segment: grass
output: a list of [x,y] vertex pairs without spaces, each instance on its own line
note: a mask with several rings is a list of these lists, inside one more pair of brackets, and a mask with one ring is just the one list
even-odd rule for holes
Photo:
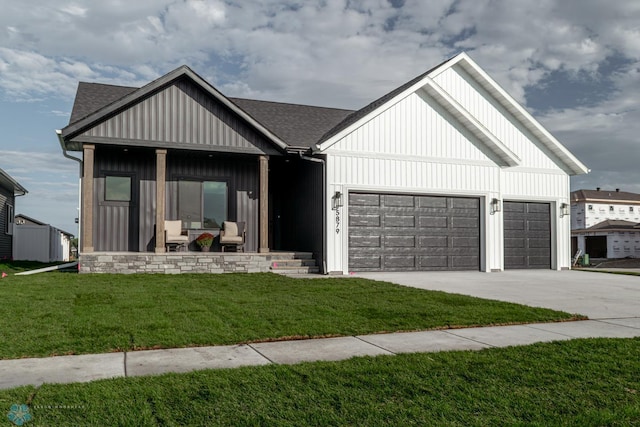
[[47,273],[28,276],[10,276],[0,280],[0,329],[3,335],[0,341],[0,358],[92,353],[138,349],[227,344],[280,339],[347,335],[481,325],[568,320],[572,315],[556,311],[433,291],[427,291],[356,278],[296,279],[273,274],[179,275],[85,275],[58,273]]
[[55,265],[63,264],[66,262],[58,262],[44,263],[36,261],[14,261],[5,259],[0,261],[0,275],[3,271],[8,274],[13,274],[25,271],[30,270],[47,267]]
[[7,409],[14,403],[30,402],[34,425],[238,425],[290,426],[311,425],[346,425],[495,426],[508,425],[547,426],[560,425],[593,426],[627,426],[640,425],[640,339],[587,339],[469,352],[454,352],[356,358],[340,362],[321,362],[287,366],[280,365],[108,380],[68,385],[44,385],[37,389],[28,386],[0,392],[0,408]]

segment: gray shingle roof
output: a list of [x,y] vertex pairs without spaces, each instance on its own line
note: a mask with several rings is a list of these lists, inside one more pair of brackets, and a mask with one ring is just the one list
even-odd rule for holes
[[595,190],[581,189],[571,193],[571,200],[576,202],[583,201],[592,201],[596,200],[605,201],[621,201],[640,202],[640,194],[628,192],[612,190]]
[[327,131],[350,115],[353,111],[349,110],[293,104],[235,98],[228,98],[233,102],[278,136],[290,146],[311,148],[323,135]]
[[74,123],[94,112],[95,112],[108,105],[137,90],[138,88],[133,87],[119,86],[95,83],[80,82],[77,91],[71,115],[69,124]]
[[629,221],[621,220],[605,220],[586,229],[586,231],[611,230],[632,230],[636,227],[637,223]]

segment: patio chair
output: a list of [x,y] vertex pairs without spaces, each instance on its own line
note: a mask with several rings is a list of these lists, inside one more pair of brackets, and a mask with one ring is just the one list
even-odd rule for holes
[[244,253],[245,238],[246,234],[245,229],[245,222],[238,222],[224,221],[222,229],[220,231],[220,244],[222,248],[222,252],[224,252],[226,247],[235,247],[237,252],[240,247]]
[[167,252],[170,252],[172,248],[175,251],[185,249],[189,239],[187,235],[182,235],[182,220],[165,220],[165,243]]

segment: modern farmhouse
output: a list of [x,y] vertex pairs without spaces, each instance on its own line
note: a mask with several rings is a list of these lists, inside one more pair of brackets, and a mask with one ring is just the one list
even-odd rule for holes
[[[109,253],[130,254],[120,259],[132,271],[144,271],[143,261],[163,262],[171,272],[177,271],[172,260],[189,256],[198,233],[208,229],[217,239],[225,221],[244,224],[244,254],[267,255],[279,251],[311,252],[322,272],[445,270],[500,271],[507,268],[570,268],[569,177],[589,170],[476,64],[468,55],[462,52],[357,111],[226,97],[185,65],[140,88],[80,82],[69,125],[57,132],[64,152],[82,151],[81,264],[89,271],[101,271],[98,259],[109,260]],[[166,252],[165,220],[180,220],[185,240],[180,256]]]

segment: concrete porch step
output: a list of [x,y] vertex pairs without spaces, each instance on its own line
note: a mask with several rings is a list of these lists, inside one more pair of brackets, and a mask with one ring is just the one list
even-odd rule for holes
[[272,260],[272,268],[278,268],[299,267],[312,267],[317,265],[315,260],[311,258],[312,259],[286,259]]
[[290,276],[288,275],[296,276],[294,275],[313,274],[320,274],[320,269],[316,266],[310,266],[306,267],[284,267],[272,268],[271,272],[278,274],[285,275]]
[[290,253],[274,253],[271,259],[271,271],[280,274],[289,275],[318,274],[320,270],[315,259],[313,258],[313,254],[309,252],[294,252]]

